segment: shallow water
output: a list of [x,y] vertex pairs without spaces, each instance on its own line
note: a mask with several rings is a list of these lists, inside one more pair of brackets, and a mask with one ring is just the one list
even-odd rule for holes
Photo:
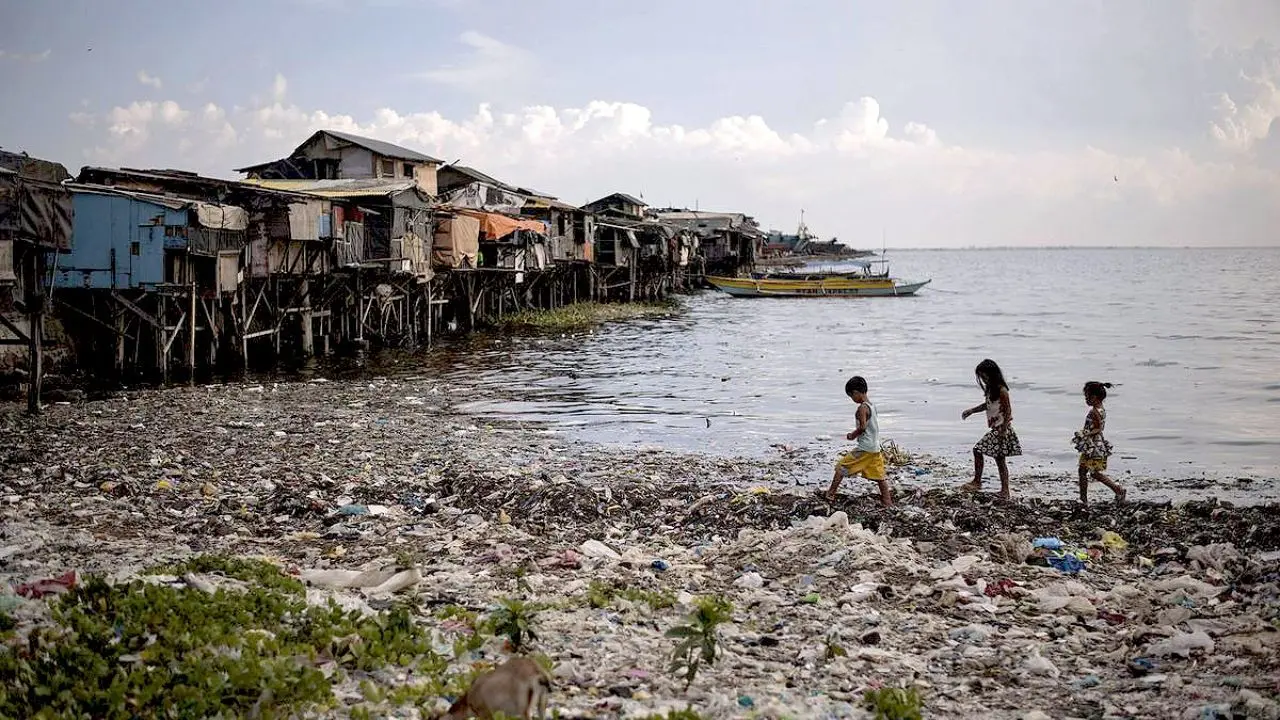
[[809,479],[823,478],[853,423],[853,404],[843,396],[844,381],[854,373],[866,376],[881,417],[881,435],[904,447],[969,464],[969,449],[985,429],[981,414],[962,423],[959,412],[982,401],[972,370],[984,356],[999,361],[1011,385],[1015,422],[1026,455],[1012,462],[1015,473],[1074,474],[1075,454],[1069,440],[1086,416],[1080,386],[1090,378],[1116,383],[1107,402],[1108,436],[1118,451],[1111,464],[1118,476],[1172,480],[1173,495],[1207,495],[1202,478],[1238,499],[1273,494],[1280,471],[1280,326],[1275,303],[1280,284],[1280,249],[1065,249],[1043,250],[890,251],[895,277],[933,279],[917,298],[811,299],[736,299],[710,291],[687,299],[683,317],[611,325],[591,333],[549,338],[494,338],[431,354],[429,363],[444,379],[485,389],[469,410],[559,426],[577,438],[627,447],[650,446],[733,455],[769,455],[776,443],[812,449],[818,457]]

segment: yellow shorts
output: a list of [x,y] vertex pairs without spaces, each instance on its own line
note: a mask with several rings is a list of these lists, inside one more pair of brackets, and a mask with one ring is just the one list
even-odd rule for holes
[[842,455],[836,464],[836,470],[845,478],[859,475],[872,480],[883,480],[886,476],[885,464],[882,453],[876,452],[853,451]]
[[1088,471],[1103,471],[1107,469],[1107,457],[1095,458],[1088,458],[1082,454],[1079,457],[1079,466]]

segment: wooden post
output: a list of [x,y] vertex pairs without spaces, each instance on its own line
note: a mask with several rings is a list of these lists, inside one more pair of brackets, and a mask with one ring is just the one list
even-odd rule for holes
[[157,306],[157,318],[159,322],[158,335],[158,341],[156,350],[163,383],[167,385],[169,381],[168,347],[169,330],[167,324],[167,305],[164,293],[159,290],[156,294]]
[[300,283],[300,294],[305,300],[305,304],[300,311],[302,327],[302,346],[301,350],[304,357],[311,357],[314,353],[313,315],[309,284],[309,280],[303,279]]
[[114,314],[115,338],[115,350],[114,367],[116,381],[122,380],[125,361],[125,335],[127,328],[126,315],[123,307],[113,299],[111,306]]
[[189,342],[187,350],[187,362],[189,373],[189,384],[194,385],[195,381],[196,358],[197,296],[196,284],[193,278],[190,288],[189,317],[188,329],[189,331]]
[[[239,323],[241,352],[241,360],[243,369],[247,371],[249,367],[248,338],[249,326],[247,280],[242,281],[239,288],[239,311],[241,315],[241,319]],[[233,315],[235,311],[233,307]]]
[[31,246],[26,255],[23,269],[25,275],[26,301],[28,320],[29,379],[28,390],[28,413],[38,414],[42,411],[41,398],[44,368],[43,347],[43,327],[44,297],[41,286],[42,273],[40,268],[42,255],[35,246]]

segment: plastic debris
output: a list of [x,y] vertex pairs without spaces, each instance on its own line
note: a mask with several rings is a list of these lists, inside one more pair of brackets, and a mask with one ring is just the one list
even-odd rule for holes
[[1164,657],[1175,655],[1182,657],[1190,657],[1193,653],[1200,652],[1207,654],[1213,653],[1215,642],[1204,631],[1197,631],[1190,633],[1178,633],[1171,637],[1151,644],[1147,651],[1156,657]]
[[1101,533],[1100,540],[1105,547],[1111,550],[1122,551],[1128,548],[1128,542],[1120,535],[1114,531],[1106,530]]
[[62,593],[72,589],[76,586],[78,579],[76,571],[70,571],[57,577],[20,584],[15,588],[14,593],[19,596],[31,599],[38,599]]
[[[138,392],[52,411],[38,420],[0,414],[0,502],[0,602],[19,639],[50,622],[50,602],[5,593],[75,569],[117,582],[140,577],[207,592],[235,588],[217,574],[189,573],[159,580],[146,569],[200,552],[258,557],[264,554],[306,585],[305,600],[365,614],[404,609],[431,628],[451,674],[466,674],[504,655],[503,640],[478,629],[503,598],[520,599],[536,609],[537,651],[553,661],[556,684],[548,707],[564,717],[645,717],[691,706],[702,717],[858,718],[866,683],[922,687],[930,717],[1051,717],[1069,714],[1173,718],[1210,706],[1267,718],[1244,689],[1272,688],[1280,585],[1274,566],[1258,560],[1278,525],[1263,511],[1217,508],[1211,504],[1098,506],[1085,515],[1065,501],[1005,502],[921,489],[911,470],[895,468],[896,482],[918,484],[895,495],[898,505],[881,511],[869,493],[841,495],[838,513],[787,483],[798,475],[791,460],[727,458],[653,450],[596,447],[556,433],[467,416],[459,409],[478,395],[434,378],[395,376],[355,382],[235,384]],[[673,643],[663,633],[686,620],[698,597],[717,595],[734,602],[733,618],[719,627],[719,660],[701,669],[689,689],[668,671]],[[421,681],[400,667],[336,681],[339,707],[365,705],[359,679],[386,690]],[[1032,548],[1033,535],[1050,533],[1107,549],[1100,555],[1070,547]],[[1053,553],[1071,554],[1089,570],[1071,575],[1049,569]],[[424,717],[443,707],[374,708],[373,717]],[[1130,545],[1123,557],[1103,532],[1121,533]],[[954,479],[940,463],[928,484]],[[339,514],[346,505],[364,507],[366,514]],[[145,417],[145,434],[129,427]]]

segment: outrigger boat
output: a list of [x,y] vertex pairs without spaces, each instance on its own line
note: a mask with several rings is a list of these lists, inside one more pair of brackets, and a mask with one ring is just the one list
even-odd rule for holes
[[[855,261],[860,269],[852,271],[779,272],[754,272],[748,277],[735,278],[709,276],[705,278],[712,286],[735,297],[850,297],[911,296],[931,281],[906,282],[889,276],[887,260]],[[883,265],[883,271],[872,271],[873,265]]]

